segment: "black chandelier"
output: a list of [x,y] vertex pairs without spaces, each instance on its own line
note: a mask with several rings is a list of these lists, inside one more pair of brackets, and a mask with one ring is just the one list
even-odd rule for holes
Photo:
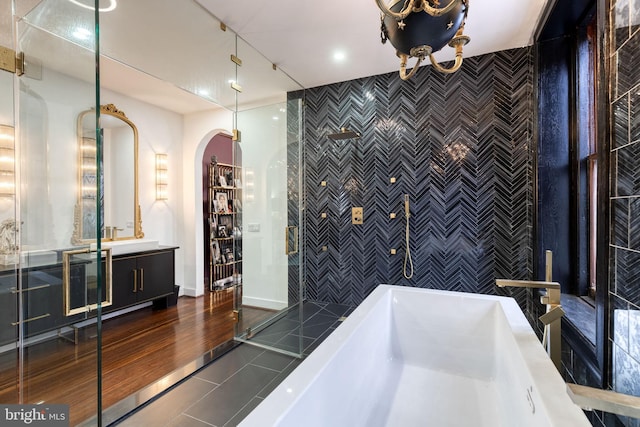
[[[463,32],[469,6],[469,0],[397,0],[389,6],[385,4],[385,0],[375,0],[381,11],[381,39],[384,44],[388,39],[395,48],[400,59],[400,78],[406,80],[414,75],[422,61],[428,56],[433,66],[439,71],[445,73],[453,73],[460,68],[463,58],[463,47],[471,40]],[[442,67],[435,59],[433,53],[437,52],[447,45],[455,49],[456,53],[454,64],[449,68]],[[416,65],[407,74],[407,60],[411,57],[417,58]]]

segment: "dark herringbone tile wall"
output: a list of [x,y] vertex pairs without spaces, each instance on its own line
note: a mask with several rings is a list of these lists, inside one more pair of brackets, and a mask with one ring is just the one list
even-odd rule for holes
[[[533,54],[529,47],[465,59],[461,70],[451,75],[442,75],[425,66],[410,81],[404,82],[393,73],[305,90],[304,125],[304,245],[305,273],[308,299],[352,305],[357,305],[380,283],[482,293],[495,293],[495,277],[530,279],[532,264],[532,155],[534,115]],[[405,239],[404,194],[409,194],[411,203],[410,244],[414,268],[413,279],[404,279],[403,272]],[[361,139],[332,141],[326,135],[337,131],[343,126],[361,133]],[[364,206],[364,225],[351,225],[352,206]],[[517,297],[521,304],[526,300],[521,292]],[[396,255],[389,254],[392,248],[398,249]]]
[[[616,59],[610,77],[611,96],[609,101],[612,115],[610,147],[610,180],[611,184],[610,205],[610,232],[609,263],[610,271],[608,287],[609,291],[609,306],[611,333],[609,343],[611,370],[610,388],[618,392],[640,397],[640,298],[640,107],[640,35],[637,24],[640,17],[640,9],[629,1],[612,1],[610,28],[615,29],[615,43],[611,45],[609,55]],[[639,425],[637,420],[620,416],[621,423],[627,427]],[[599,287],[606,284],[597,283]]]

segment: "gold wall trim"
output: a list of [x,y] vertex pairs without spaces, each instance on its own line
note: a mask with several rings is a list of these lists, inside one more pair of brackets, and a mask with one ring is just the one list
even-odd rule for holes
[[[119,117],[128,121],[128,119],[124,111],[120,110],[113,104],[107,104],[105,105],[101,105],[100,108],[101,113],[105,113]],[[128,124],[132,125],[132,122]]]
[[16,73],[16,54],[14,50],[0,45],[0,70],[9,71],[7,72]]

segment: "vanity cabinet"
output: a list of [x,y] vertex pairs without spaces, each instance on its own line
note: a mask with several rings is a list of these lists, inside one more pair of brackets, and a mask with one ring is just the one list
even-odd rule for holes
[[[62,277],[63,273],[61,264],[43,266],[34,266],[22,270],[22,292],[18,291],[16,272],[13,268],[9,271],[0,272],[0,303],[3,309],[0,315],[0,345],[16,342],[19,332],[18,327],[22,325],[25,338],[53,330],[82,319],[81,315],[65,316],[63,312],[63,294]],[[70,266],[70,279],[72,286],[84,286],[85,276],[85,264],[79,263]],[[18,309],[21,303],[23,319],[19,319]]]
[[[14,267],[0,272],[0,345],[15,343],[18,338],[19,326],[23,327],[24,337],[27,338],[74,324],[95,316],[96,312],[92,311],[65,316],[63,309],[63,268],[60,262],[41,265],[32,265],[22,270],[22,292],[18,291],[17,271]],[[113,256],[112,265],[112,305],[103,307],[103,313],[111,312],[147,301],[153,301],[156,307],[167,307],[169,298],[174,295],[175,275],[175,247],[162,247],[158,249],[135,253]],[[71,289],[83,290],[79,294],[86,295],[91,301],[95,301],[95,275],[89,267],[89,261],[76,261],[70,264],[69,276]],[[106,263],[102,261],[102,277],[106,277]],[[106,288],[102,287],[102,301],[106,300]],[[19,319],[19,305],[22,304],[23,319]],[[72,302],[72,306],[82,306],[82,301]]]
[[[112,263],[112,282],[113,304],[105,309],[106,313],[144,302],[158,300],[173,295],[175,283],[175,248],[169,248],[114,256]],[[160,306],[165,301],[161,301]]]

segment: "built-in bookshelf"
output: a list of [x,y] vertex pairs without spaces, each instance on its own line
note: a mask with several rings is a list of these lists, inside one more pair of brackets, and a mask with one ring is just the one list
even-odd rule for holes
[[241,167],[233,165],[220,163],[212,161],[209,166],[209,236],[210,252],[209,263],[210,267],[209,286],[211,291],[219,291],[234,286],[241,286],[242,280],[242,194]]

